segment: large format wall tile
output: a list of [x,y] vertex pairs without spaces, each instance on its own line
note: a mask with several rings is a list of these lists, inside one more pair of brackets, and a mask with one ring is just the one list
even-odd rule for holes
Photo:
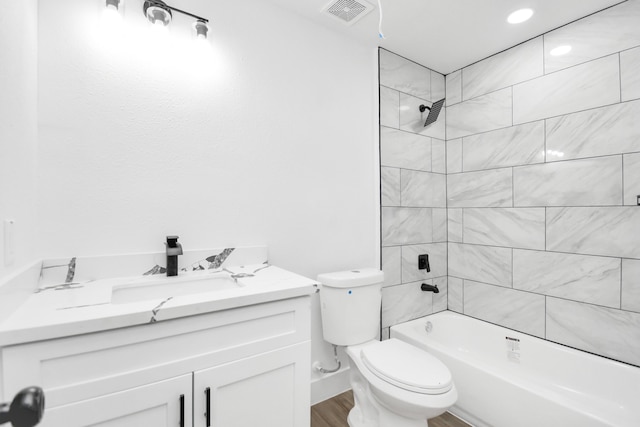
[[432,171],[435,172],[445,174],[446,172],[446,145],[445,141],[433,138],[432,141]]
[[637,198],[640,194],[640,153],[628,154],[624,155],[624,204],[629,205],[638,206],[638,200]]
[[528,249],[545,249],[545,208],[470,208],[463,211],[463,243],[503,246]]
[[621,73],[621,81],[622,99],[623,101],[640,98],[640,47],[620,53]]
[[448,289],[448,283],[447,276],[432,279],[433,281],[433,285],[438,287],[440,293],[434,293],[432,297],[433,299],[433,313],[442,311],[447,310],[448,298],[447,299]]
[[381,165],[417,170],[427,171],[431,171],[431,138],[412,133],[386,127],[381,127],[380,132],[381,156]]
[[383,246],[387,246],[408,244],[429,243],[432,241],[432,213],[430,208],[407,208],[385,207],[382,210],[382,238]]
[[446,106],[450,106],[458,103],[462,101],[462,70],[458,70],[449,74],[445,77],[446,87]]
[[[432,243],[434,244],[412,245],[402,246],[402,279],[403,283],[429,279],[447,275],[447,243]],[[428,254],[431,270],[430,272],[418,269],[418,256],[422,254]]]
[[421,104],[430,107],[432,102],[402,93],[400,95],[400,129],[422,135],[444,140],[446,136],[445,132],[446,120],[446,110],[444,107],[441,111],[436,122],[426,127],[425,128],[424,124],[430,111],[420,112],[419,108]]
[[447,222],[448,230],[448,241],[453,242],[462,243],[463,236],[462,231],[462,227],[463,209],[459,208],[448,208],[448,224]]
[[398,129],[400,126],[400,113],[399,109],[400,101],[400,95],[398,91],[384,87],[379,87],[380,99],[380,125]]
[[[433,293],[420,291],[421,282],[414,282],[401,285],[386,287],[382,289],[382,327],[384,328],[427,315],[433,313]],[[428,284],[432,284],[429,279]]]
[[548,297],[546,312],[546,335],[547,339],[580,349],[640,366],[640,314]]
[[380,84],[417,97],[425,99],[431,99],[430,83],[431,81],[431,71],[427,68],[381,48],[380,51],[380,78]]
[[446,176],[442,174],[405,170],[401,170],[402,206],[413,207],[446,207]]
[[619,60],[618,55],[612,55],[607,57],[515,85],[513,89],[513,120],[515,124],[528,122],[620,102],[620,87]]
[[512,90],[510,87],[481,96],[447,108],[447,139],[453,139],[479,133],[507,127],[512,125]]
[[640,117],[640,101],[633,101],[576,113],[546,120],[546,134],[547,162],[580,158],[635,152],[640,151],[640,126],[638,126],[638,117]]
[[475,172],[469,172],[465,173],[448,175],[447,182],[448,207],[512,207],[512,170],[509,168]]
[[537,295],[526,292],[464,280],[464,314],[532,335],[544,338],[545,334],[544,328],[545,306],[545,296]]
[[463,313],[463,280],[455,277],[449,276],[448,279],[448,309],[459,313]]
[[445,83],[445,76],[432,70],[431,73],[431,97],[430,99],[434,102],[443,98],[445,98],[446,94]]
[[462,74],[463,87],[462,89],[463,99],[466,100],[540,76],[544,75],[543,64],[543,41],[541,36],[464,68]]
[[621,156],[604,157],[519,167],[515,167],[513,171],[514,199],[514,206],[593,206],[622,205],[622,161]]
[[445,208],[439,209],[435,207],[432,211],[432,215],[433,219],[432,221],[433,227],[433,242],[447,242],[447,209]]
[[384,286],[390,286],[402,283],[401,274],[401,246],[395,246],[393,247],[383,247],[381,253],[382,263],[382,267],[385,277]]
[[[544,35],[545,53],[545,72],[548,73],[640,45],[640,2],[634,1],[628,1],[550,32]],[[568,54],[560,56],[551,56],[549,52],[557,46],[569,45],[573,48]]]
[[462,172],[463,168],[462,147],[462,139],[460,138],[446,141],[446,145],[447,173],[457,173]]
[[[381,326],[385,328],[433,313],[433,293],[422,292],[420,288],[421,282],[417,282],[383,288],[382,293],[382,310],[381,315],[382,319]],[[426,283],[432,284],[432,280],[427,280]]]
[[512,279],[512,249],[483,246],[450,243],[448,252],[449,256],[449,275],[461,278],[508,287],[511,287]]
[[523,250],[515,249],[513,255],[513,287],[521,290],[616,308],[620,308],[620,289],[621,263],[619,258],[599,257],[550,252]]
[[622,259],[622,296],[621,301],[622,309],[638,312],[640,313],[640,260]]
[[569,207],[565,208],[547,208],[547,250],[583,254],[599,255],[630,258],[640,258],[640,208],[634,207],[610,207],[606,208],[596,207]]
[[543,121],[538,121],[463,138],[463,171],[470,171],[539,163],[544,163],[545,137],[545,125]]
[[381,198],[382,206],[400,206],[400,178],[401,174],[400,169],[387,167],[380,167],[381,179]]

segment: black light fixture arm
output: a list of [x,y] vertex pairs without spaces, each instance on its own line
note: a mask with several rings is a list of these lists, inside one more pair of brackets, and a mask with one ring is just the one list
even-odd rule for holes
[[171,10],[177,12],[191,17],[204,22],[208,24],[209,20],[205,18],[198,16],[182,10],[176,8],[165,4],[166,7]]
[[156,6],[180,13],[189,16],[205,23],[210,21],[207,19],[191,13],[166,4],[164,1],[158,0],[145,0],[143,8],[146,14],[146,9],[151,6]]

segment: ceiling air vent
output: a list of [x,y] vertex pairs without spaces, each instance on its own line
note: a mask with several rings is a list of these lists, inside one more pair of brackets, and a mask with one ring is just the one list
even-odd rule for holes
[[322,9],[322,11],[327,13],[336,19],[347,25],[352,25],[373,9],[372,5],[362,0],[334,0]]

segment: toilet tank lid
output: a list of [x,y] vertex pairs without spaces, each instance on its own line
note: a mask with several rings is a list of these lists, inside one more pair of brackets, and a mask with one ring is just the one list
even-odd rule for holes
[[353,270],[319,274],[317,280],[324,286],[338,288],[343,288],[364,286],[377,284],[384,282],[384,272],[374,268],[365,268]]

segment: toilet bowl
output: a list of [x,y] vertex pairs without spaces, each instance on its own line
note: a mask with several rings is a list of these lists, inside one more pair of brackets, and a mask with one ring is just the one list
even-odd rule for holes
[[427,427],[427,419],[440,415],[457,401],[457,392],[449,370],[442,362],[425,351],[405,342],[393,338],[381,342],[376,339],[380,324],[381,288],[384,278],[383,272],[376,269],[362,269],[318,275],[324,339],[335,345],[345,346],[350,363],[350,378],[356,404],[348,416],[349,427]]
[[376,340],[357,345],[347,347],[346,352],[349,358],[351,373],[351,381],[356,405],[349,416],[349,427],[424,427],[428,425],[427,419],[439,416],[457,401],[457,392],[449,370],[443,363],[428,353],[402,341],[393,339],[380,342]]

